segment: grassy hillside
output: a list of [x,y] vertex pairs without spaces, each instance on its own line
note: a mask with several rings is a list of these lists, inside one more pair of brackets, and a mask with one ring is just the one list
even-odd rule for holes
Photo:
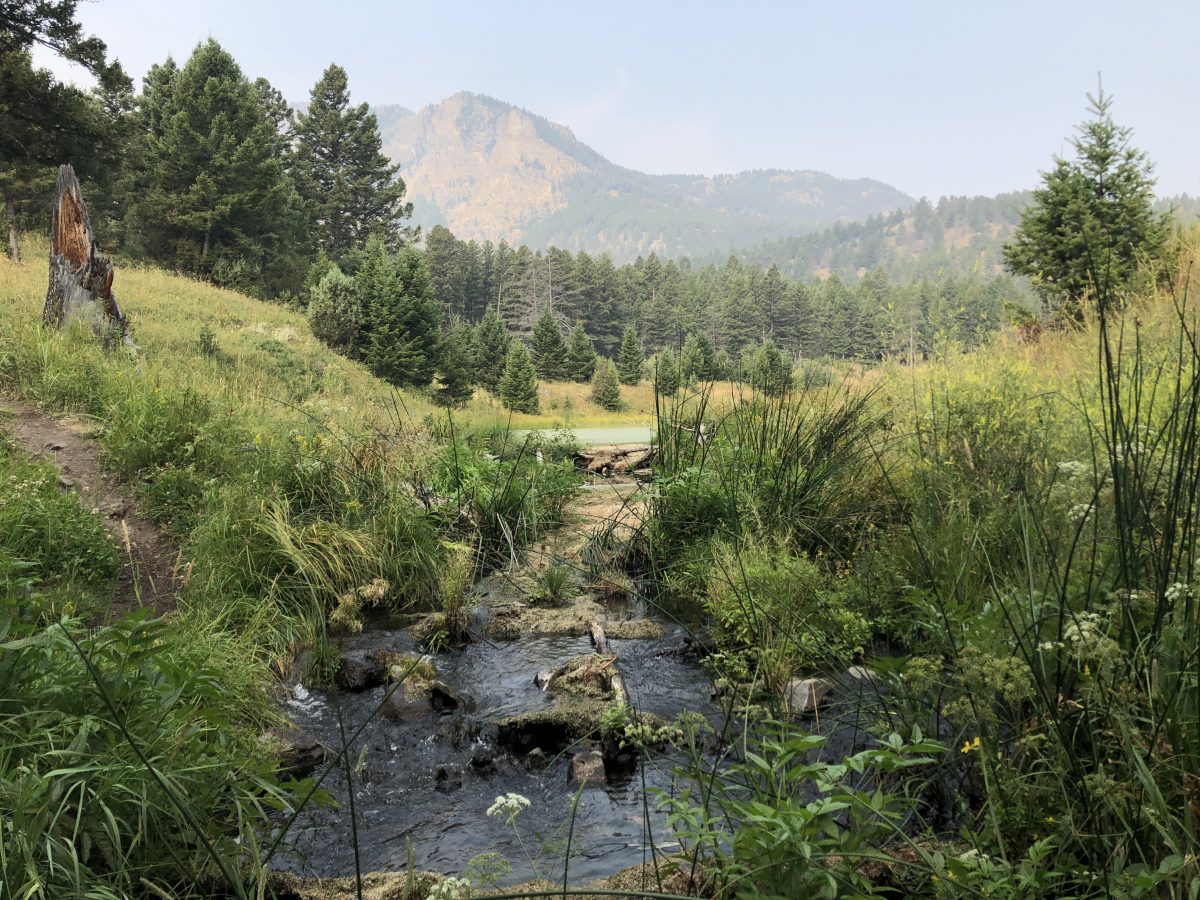
[[[105,469],[132,488],[138,509],[178,548],[174,595],[163,598],[156,621],[146,609],[109,623],[123,561],[135,559],[129,532],[107,535],[102,511],[89,506],[51,462],[30,459],[58,445],[20,447],[0,416],[0,631],[5,641],[0,669],[0,792],[20,810],[0,827],[0,884],[22,886],[29,897],[212,896],[214,884],[236,885],[235,895],[253,897],[268,855],[245,853],[271,839],[267,816],[294,807],[316,789],[308,782],[283,782],[276,766],[277,742],[262,733],[280,719],[270,698],[278,676],[297,666],[311,682],[331,679],[341,662],[332,641],[335,630],[359,628],[359,609],[374,604],[400,611],[428,608],[439,596],[456,605],[477,568],[471,546],[486,560],[536,538],[556,517],[577,483],[568,463],[536,466],[526,457],[495,462],[465,443],[449,460],[421,422],[429,406],[389,388],[315,342],[303,319],[283,309],[159,271],[118,266],[116,293],[132,320],[138,352],[104,347],[82,322],[64,333],[42,331],[40,317],[46,282],[45,264],[0,262],[0,396],[41,408],[41,434],[54,434],[54,414],[71,413],[72,435],[97,444]],[[463,623],[447,615],[442,625],[451,635]]]

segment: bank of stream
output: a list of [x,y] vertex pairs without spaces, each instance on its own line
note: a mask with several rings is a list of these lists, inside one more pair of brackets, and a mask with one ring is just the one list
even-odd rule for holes
[[[471,643],[424,658],[437,670],[438,698],[420,697],[389,716],[373,715],[391,686],[382,683],[365,690],[317,689],[295,684],[285,708],[299,730],[329,748],[341,748],[338,712],[347,735],[370,720],[347,754],[352,765],[351,786],[339,768],[323,782],[338,806],[305,810],[287,839],[292,852],[282,866],[302,875],[345,876],[356,870],[349,798],[353,788],[359,858],[362,871],[402,871],[411,859],[419,870],[458,875],[480,854],[496,853],[512,867],[500,883],[520,883],[538,875],[561,881],[565,860],[571,883],[582,883],[649,860],[650,842],[666,853],[677,849],[657,808],[659,791],[673,792],[680,757],[672,750],[642,755],[634,767],[607,766],[604,779],[581,786],[571,779],[571,757],[594,750],[592,740],[564,741],[552,734],[514,740],[503,731],[511,717],[552,709],[557,697],[534,681],[539,674],[594,652],[590,635],[559,620],[547,635],[523,624],[521,635],[507,640],[489,636],[489,618],[520,600],[523,589],[511,577],[497,573],[476,586],[477,609]],[[610,632],[609,644],[634,710],[670,720],[683,711],[698,712],[716,722],[720,713],[712,697],[712,685],[681,626],[647,617],[645,605],[634,595],[601,605],[595,596],[585,597],[577,615],[605,623]],[[342,642],[347,658],[418,658],[423,652],[410,631],[381,620]],[[531,806],[516,820],[517,833],[502,817],[485,814],[499,796],[512,792],[528,798]],[[572,824],[571,800],[580,797]],[[579,534],[567,534],[566,543],[578,543]]]

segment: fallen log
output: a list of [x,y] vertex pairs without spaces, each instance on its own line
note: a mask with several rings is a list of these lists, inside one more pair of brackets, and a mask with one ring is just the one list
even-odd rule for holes
[[102,338],[115,339],[128,346],[133,346],[126,317],[122,314],[112,290],[114,271],[110,260],[100,253],[91,229],[79,182],[70,164],[60,166],[57,178],[51,230],[51,248],[49,260],[49,283],[43,314],[44,323],[49,327],[64,328],[77,316],[84,315],[95,333]]
[[590,624],[591,640],[597,652],[602,655],[614,657],[610,663],[613,667],[610,677],[610,684],[616,699],[628,706],[630,700],[630,696],[619,671],[615,665],[618,656],[611,649],[603,626],[596,620],[592,620]]
[[655,448],[647,446],[602,446],[578,450],[574,457],[577,465],[589,472],[607,477],[626,474],[647,467],[653,462],[656,452]]

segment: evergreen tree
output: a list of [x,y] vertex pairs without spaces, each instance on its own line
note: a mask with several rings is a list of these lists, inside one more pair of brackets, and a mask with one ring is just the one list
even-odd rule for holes
[[284,169],[284,140],[263,104],[261,90],[246,79],[234,59],[212,38],[198,46],[185,66],[175,71],[173,63],[150,70],[139,113],[148,126],[134,155],[142,166],[133,209],[148,251],[158,260],[238,286],[267,280],[266,269],[274,267],[289,273],[297,288],[299,267],[280,262],[280,255],[291,260],[300,241],[297,195]]
[[437,366],[440,337],[441,310],[431,292],[423,261],[418,253],[410,247],[403,248],[398,256],[392,257],[380,237],[372,237],[368,242],[356,280],[356,287],[364,305],[368,333],[365,352],[366,364],[377,375],[395,385],[420,387],[430,384]]
[[466,246],[460,241],[444,226],[436,225],[425,235],[425,255],[434,294],[450,317],[467,315],[467,285]]
[[585,331],[582,323],[576,323],[569,336],[566,352],[566,374],[572,381],[583,383],[590,381],[596,369],[597,361],[597,355]]
[[1005,262],[1010,271],[1033,279],[1035,289],[1059,318],[1074,322],[1082,321],[1083,302],[1100,291],[1108,295],[1123,288],[1143,262],[1162,260],[1168,245],[1170,233],[1167,214],[1154,212],[1152,166],[1144,153],[1130,145],[1131,130],[1114,124],[1111,115],[1111,99],[1101,91],[1097,97],[1089,97],[1092,119],[1080,126],[1073,142],[1075,160],[1057,158],[1053,168],[1043,176],[1043,186],[1034,192],[1034,202],[1024,211],[1013,240],[1004,247]]
[[713,364],[714,350],[711,342],[705,334],[690,334],[684,342],[680,355],[680,366],[681,376],[684,382],[689,384],[708,381],[713,378]]
[[621,383],[628,385],[637,385],[641,380],[643,375],[644,359],[636,331],[632,326],[627,326],[624,331],[618,356],[617,367]]
[[499,385],[499,395],[506,408],[516,412],[536,414],[539,410],[537,373],[530,352],[521,340],[513,340],[510,345],[506,359],[505,370]]
[[567,376],[567,350],[558,324],[550,308],[545,307],[533,330],[532,351],[538,376],[546,380],[560,380]]
[[295,132],[294,173],[298,189],[312,220],[316,245],[338,261],[351,249],[362,246],[369,235],[380,235],[389,247],[396,248],[408,234],[402,223],[412,213],[412,204],[404,202],[405,184],[398,175],[399,167],[389,163],[381,151],[381,141],[375,116],[369,112],[367,104],[350,106],[346,71],[339,66],[331,64],[311,91],[309,108],[298,117]]
[[605,410],[612,411],[619,411],[623,406],[620,393],[620,384],[616,369],[611,361],[605,358],[600,358],[595,367],[595,372],[592,382],[591,398],[593,403]]
[[321,279],[310,295],[308,309],[309,322],[314,336],[339,353],[353,358],[357,356],[362,339],[363,315],[362,303],[356,291],[354,281],[333,265]]
[[768,340],[763,343],[749,356],[746,367],[749,382],[755,390],[767,396],[778,396],[787,391],[792,385],[792,368],[790,363],[773,342]]
[[668,347],[659,354],[655,362],[654,370],[655,376],[655,384],[657,393],[671,397],[677,393],[681,385],[680,370],[678,358],[672,349]]
[[732,381],[736,379],[738,373],[736,363],[728,351],[723,348],[714,353],[713,372],[713,376],[715,380],[726,381]]
[[439,357],[438,371],[441,383],[435,395],[437,402],[446,407],[461,407],[469,401],[472,395],[473,380],[472,376],[474,353],[474,335],[471,326],[461,319],[455,319],[442,340]]
[[494,310],[489,310],[477,327],[475,344],[476,358],[476,377],[479,384],[496,395],[505,369],[506,360],[511,340],[501,320]]

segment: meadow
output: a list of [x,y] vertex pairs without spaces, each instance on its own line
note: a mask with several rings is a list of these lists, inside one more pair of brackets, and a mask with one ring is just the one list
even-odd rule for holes
[[[490,453],[495,427],[654,425],[660,450],[642,528],[597,530],[582,552],[583,565],[637,579],[655,609],[688,612],[730,706],[724,770],[704,768],[713,739],[694,719],[679,723],[676,740],[691,788],[660,800],[670,811],[689,894],[702,896],[1195,897],[1200,686],[1195,595],[1200,460],[1200,359],[1189,237],[1170,288],[1099,298],[1106,307],[1083,326],[1024,341],[1009,331],[969,354],[949,346],[919,366],[885,363],[869,374],[806,367],[790,391],[768,398],[725,383],[656,402],[647,383],[626,392],[627,413],[589,410],[583,386],[547,384],[541,417],[507,416],[481,394],[451,420],[422,396],[395,391],[317,343],[297,313],[149,268],[120,267],[116,287],[140,350],[104,349],[85,328],[50,334],[39,326],[44,267],[0,261],[0,387],[14,398],[94,423],[105,466],[134,487],[139,504],[178,545],[183,587],[165,618],[138,612],[112,623],[90,612],[110,594],[121,556],[95,513],[59,489],[54,468],[0,442],[0,583],[6,599],[0,677],[0,789],[18,814],[0,826],[0,872],[19,897],[266,896],[274,839],[267,817],[291,812],[316,785],[281,781],[266,731],[280,723],[272,692],[302,655],[311,676],[330,678],[337,665],[335,628],[353,626],[365,596],[397,612],[438,610],[442,641],[462,636],[468,583],[555,528],[579,482],[567,460]],[[842,679],[853,665],[868,673],[870,746],[837,756],[815,720],[796,717],[787,700],[797,679]]]

